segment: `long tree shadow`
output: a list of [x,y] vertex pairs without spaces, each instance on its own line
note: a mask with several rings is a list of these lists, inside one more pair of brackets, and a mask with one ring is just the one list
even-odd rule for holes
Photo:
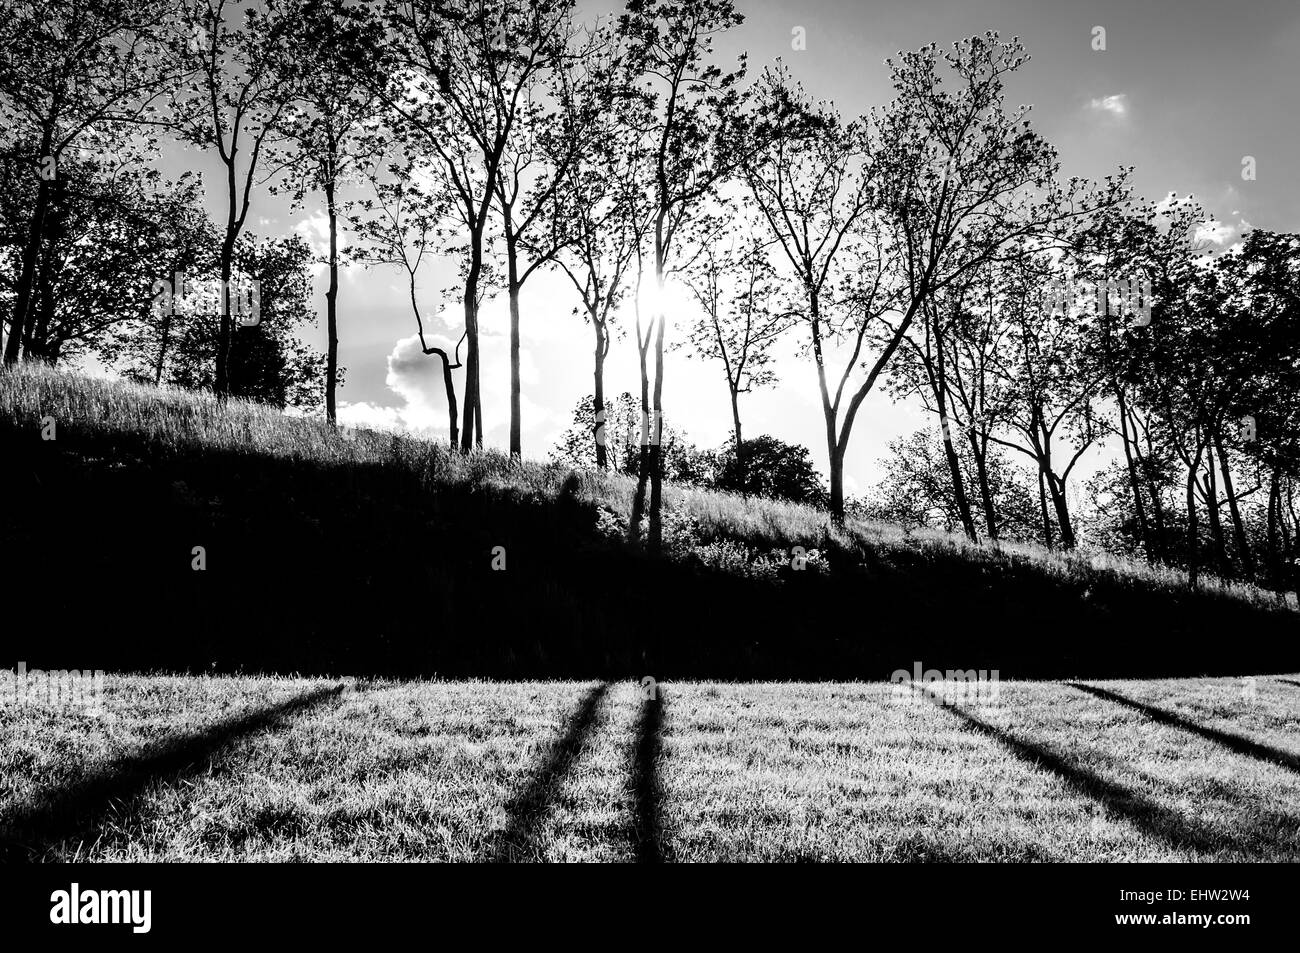
[[1296,681],[1291,679],[1283,678],[1277,678],[1276,681],[1295,687],[1300,688],[1300,681]]
[[242,738],[261,730],[274,727],[287,719],[340,695],[343,685],[307,692],[281,703],[174,738],[137,755],[117,759],[65,789],[53,791],[43,803],[17,810],[0,820],[0,863],[37,859],[66,839],[99,830],[112,813],[124,815],[136,810],[145,791],[155,781],[173,781],[198,773]]
[[505,822],[489,860],[497,863],[513,861],[534,851],[537,828],[581,750],[595,722],[600,703],[608,692],[608,683],[602,682],[590,690],[569,720],[564,736],[552,745],[547,755],[534,771],[528,783],[504,808]]
[[1018,758],[1033,766],[1046,768],[1077,793],[1096,801],[1108,810],[1180,850],[1191,848],[1206,852],[1216,852],[1232,846],[1240,850],[1250,850],[1233,832],[1217,830],[1186,817],[1059,755],[1046,747],[1018,738],[1010,732],[989,723],[962,708],[944,703],[943,699],[928,689],[917,689],[929,700],[963,722],[966,727],[997,742]]
[[634,780],[635,814],[635,826],[634,833],[637,861],[641,863],[658,863],[665,860],[662,841],[663,832],[661,802],[661,784],[657,768],[663,724],[663,709],[665,702],[662,686],[655,686],[656,697],[643,700],[637,727],[638,742],[635,750],[631,772]]
[[1281,766],[1300,774],[1300,756],[1257,742],[1236,734],[1198,724],[1173,713],[1101,688],[1075,682],[1068,682],[1069,687],[1094,696],[1139,711],[1153,721],[1181,729],[1218,744],[1234,752]]

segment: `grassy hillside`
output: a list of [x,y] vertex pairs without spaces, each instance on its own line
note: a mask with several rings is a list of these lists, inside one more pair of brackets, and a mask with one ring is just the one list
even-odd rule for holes
[[[496,452],[462,456],[417,439],[361,431],[350,440],[318,421],[291,418],[262,407],[25,367],[0,373],[0,593],[34,621],[9,650],[33,666],[93,668],[594,678],[882,678],[919,660],[927,667],[999,669],[1004,677],[1278,673],[1300,669],[1300,613],[1259,589],[1215,582],[1189,592],[1182,574],[1090,553],[1059,554],[1025,546],[977,547],[950,536],[855,521],[839,531],[816,509],[673,486],[666,488],[668,553],[651,559],[624,540],[633,485],[624,477],[532,463],[515,466]],[[790,567],[796,545],[812,557],[802,572]],[[205,549],[206,570],[192,569],[196,545]],[[497,546],[505,548],[506,570],[491,568]],[[45,418],[54,419],[56,439],[41,439]]]
[[634,682],[359,681],[345,686],[284,678],[109,677],[100,718],[0,705],[0,859],[131,861],[439,860],[1300,861],[1300,681],[1259,678],[1248,696],[1237,679],[1132,681],[1087,685],[1005,683],[997,707],[944,707],[865,683],[670,683],[649,703]]

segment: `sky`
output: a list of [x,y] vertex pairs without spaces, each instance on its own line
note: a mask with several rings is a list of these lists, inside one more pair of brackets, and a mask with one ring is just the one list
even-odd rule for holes
[[[746,22],[717,42],[724,61],[748,50],[751,76],[779,57],[814,98],[831,100],[846,117],[889,101],[887,57],[934,41],[946,47],[959,38],[991,30],[1023,40],[1031,59],[1008,84],[1008,106],[1031,104],[1035,126],[1060,152],[1063,174],[1097,178],[1132,164],[1137,194],[1156,200],[1172,192],[1195,195],[1210,215],[1201,236],[1225,249],[1251,227],[1300,230],[1300,124],[1296,120],[1300,73],[1300,1],[1114,0],[873,0],[737,1]],[[401,271],[350,267],[340,276],[340,359],[348,374],[339,396],[342,423],[403,429],[446,437],[446,416],[439,360],[420,353]],[[592,331],[574,312],[575,296],[563,275],[542,273],[531,278],[522,295],[523,450],[526,457],[544,458],[571,421],[574,404],[592,391]],[[824,470],[826,455],[814,367],[792,339],[777,345],[777,385],[742,397],[742,422],[748,437],[765,433],[808,446]],[[726,385],[721,369],[679,349],[666,355],[665,420],[703,448],[720,445],[732,430]],[[877,478],[890,439],[938,424],[911,403],[893,404],[879,386],[858,417],[846,459],[846,492],[865,492]],[[508,307],[503,295],[485,303],[482,316],[484,443],[503,447],[508,436]],[[249,226],[260,235],[301,234],[324,254],[324,214],[314,207],[295,209],[265,193],[256,196]],[[630,335],[614,341],[607,367],[607,394],[639,390],[636,350]],[[454,283],[455,264],[447,259],[431,269],[420,290],[425,315],[439,310],[441,289]],[[683,294],[670,297],[669,341],[682,339],[691,304]],[[453,341],[460,333],[457,302],[450,299],[434,328]],[[317,274],[316,297],[322,325],[306,336],[323,347],[324,273]],[[584,17],[617,13],[613,4],[581,2]],[[218,165],[187,153],[185,161],[212,176]],[[1095,468],[1108,452],[1100,447],[1080,464],[1082,472]],[[1253,157],[1254,179],[1243,178],[1245,157]],[[1098,28],[1104,28],[1105,50],[1095,50]],[[805,36],[805,49],[793,49],[796,34]]]

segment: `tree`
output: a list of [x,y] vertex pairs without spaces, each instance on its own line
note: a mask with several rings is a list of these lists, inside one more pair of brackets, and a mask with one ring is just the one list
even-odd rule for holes
[[[958,42],[942,55],[933,43],[890,62],[896,97],[879,121],[879,146],[873,167],[877,203],[890,238],[891,258],[900,292],[897,318],[878,339],[878,356],[846,407],[840,441],[846,444],[855,414],[916,320],[938,321],[937,296],[946,289],[967,286],[981,268],[998,259],[1018,254],[1014,247],[1030,238],[1044,238],[1126,198],[1125,172],[1107,178],[1100,189],[1076,179],[1058,184],[1056,151],[1031,128],[1026,105],[1009,112],[1005,106],[1004,76],[1021,68],[1029,60],[1018,40],[1003,43],[993,31]],[[959,473],[948,412],[946,380],[939,383],[941,431],[953,476]],[[962,515],[968,537],[975,535],[967,504]],[[955,90],[944,87],[945,73],[950,74]]]
[[1253,230],[1238,249],[1217,261],[1229,296],[1231,342],[1246,353],[1237,367],[1247,375],[1228,411],[1229,425],[1219,429],[1217,446],[1239,557],[1247,576],[1256,570],[1236,500],[1254,491],[1235,492],[1228,462],[1230,452],[1256,467],[1256,486],[1266,481],[1268,489],[1262,544],[1266,553],[1263,580],[1281,591],[1300,583],[1300,565],[1296,559],[1295,489],[1300,472],[1300,235]]
[[[156,172],[145,173],[98,159],[80,159],[67,156],[49,197],[46,215],[47,229],[38,260],[36,290],[26,327],[26,357],[51,363],[93,352],[105,353],[123,325],[142,319],[150,312],[158,277],[193,268],[206,254],[211,231],[198,203],[197,182],[186,172],[179,183],[164,182]],[[10,184],[19,200],[30,199],[37,188],[25,174]]]
[[683,270],[685,282],[701,306],[701,317],[688,329],[688,354],[717,361],[724,372],[733,419],[734,455],[743,470],[745,449],[739,406],[740,394],[775,383],[775,373],[771,366],[773,344],[792,324],[792,312],[782,307],[778,292],[779,286],[769,256],[771,242],[755,236],[754,223],[729,217],[726,230],[733,236],[726,245],[717,240],[706,241],[695,258]]
[[423,353],[440,358],[448,410],[449,442],[454,449],[458,444],[457,397],[452,372],[461,368],[460,345],[466,340],[464,331],[453,348],[441,347],[427,343],[417,284],[418,272],[428,257],[438,251],[441,244],[441,224],[447,214],[445,195],[423,189],[409,167],[392,169],[393,178],[386,180],[378,165],[371,172],[373,197],[362,201],[360,212],[352,221],[359,240],[352,253],[355,260],[363,264],[400,267],[406,274],[409,301]]
[[638,461],[638,445],[639,413],[637,401],[629,392],[623,392],[614,400],[605,400],[598,412],[590,395],[579,400],[574,409],[573,423],[558,440],[551,453],[551,459],[576,468],[588,468],[593,461],[593,445],[598,469],[611,469],[618,473],[635,474]]
[[571,0],[540,0],[527,4],[509,0],[386,0],[381,13],[385,29],[374,36],[363,54],[372,88],[389,110],[399,133],[433,164],[452,197],[455,213],[465,226],[467,237],[463,300],[466,334],[466,384],[461,443],[464,450],[482,442],[478,316],[490,216],[497,194],[508,147],[527,106],[526,91],[565,54]]
[[601,433],[606,424],[605,366],[619,309],[631,288],[629,280],[634,260],[638,263],[648,221],[645,198],[640,189],[645,159],[633,111],[639,100],[626,96],[618,97],[601,130],[594,137],[590,148],[562,175],[552,204],[553,228],[569,236],[555,262],[571,282],[580,297],[580,313],[594,331],[591,434],[598,469],[606,469],[609,457]]
[[[510,406],[509,451],[512,458],[521,458],[520,293],[527,279],[540,268],[554,262],[561,251],[577,237],[556,213],[559,191],[583,156],[599,150],[594,141],[603,129],[598,119],[610,110],[616,94],[612,86],[618,63],[597,56],[610,39],[599,28],[582,36],[571,23],[567,9],[557,18],[521,16],[516,45],[546,51],[548,69],[525,74],[526,86],[516,92],[520,101],[519,117],[508,137],[494,194],[500,215],[506,256],[505,273],[510,315]],[[496,73],[488,73],[489,82],[498,82]]]
[[[629,537],[638,539],[645,510],[645,484],[650,483],[648,545],[653,552],[661,548],[662,453],[665,314],[662,307],[665,284],[673,265],[672,258],[700,207],[728,177],[784,132],[785,113],[760,117],[746,112],[740,85],[745,69],[743,56],[736,70],[725,71],[713,62],[712,39],[744,21],[730,0],[631,0],[618,22],[619,35],[627,41],[629,68],[643,98],[648,120],[643,132],[649,163],[655,301],[659,303],[643,339],[638,315],[638,346],[642,354],[643,425],[643,458],[629,526]],[[650,398],[645,353],[653,338],[655,378]]]
[[290,34],[293,18],[285,0],[269,0],[260,8],[250,6],[241,10],[243,0],[180,0],[169,40],[171,60],[185,79],[174,92],[170,122],[179,138],[189,146],[213,150],[224,167],[225,219],[218,260],[222,305],[219,329],[214,343],[215,367],[211,386],[220,398],[231,394],[230,366],[234,324],[230,281],[234,270],[235,248],[247,221],[253,192],[259,184],[258,175],[272,146],[283,137],[288,108],[295,95],[294,85],[283,69],[282,45]]
[[818,506],[825,505],[826,495],[820,476],[810,458],[806,447],[786,443],[769,434],[743,441],[743,445],[732,444],[720,454],[714,485],[719,489],[786,500]]
[[1045,504],[1051,502],[1062,547],[1074,548],[1076,536],[1068,505],[1067,483],[1081,456],[1101,438],[1097,404],[1104,375],[1086,359],[1084,340],[1099,316],[1095,296],[1091,303],[1068,301],[1062,306],[1052,289],[1062,286],[1077,287],[1077,282],[1050,254],[1022,246],[998,271],[998,292],[1003,318],[1010,324],[996,357],[996,413],[1007,436],[992,436],[994,441],[1031,459],[1039,475],[1045,545],[1051,545],[1053,533]]
[[[963,525],[946,450],[940,434],[930,428],[892,441],[889,445],[890,454],[884,464],[884,476],[874,487],[862,510],[865,517],[911,527],[930,527],[952,532]],[[1013,466],[1007,455],[994,445],[987,454],[986,465],[991,494],[996,503],[997,520],[995,538],[1032,539],[1037,535],[1037,520],[1034,496],[1018,467]],[[974,479],[973,458],[966,446],[961,446],[959,452],[962,471],[968,482]]]
[[[640,462],[637,434],[639,423],[638,402],[625,391],[615,401],[606,401],[603,419],[597,420],[590,395],[579,400],[574,409],[573,423],[559,439],[551,453],[552,460],[572,467],[587,468],[591,461],[590,434],[596,432],[598,444],[607,447],[609,464],[616,471],[631,475],[639,471]],[[664,427],[664,462],[666,477],[679,482],[703,485],[711,482],[716,468],[716,461],[711,453],[697,449],[684,434],[671,427]]]
[[[950,368],[953,364],[955,329],[962,318],[967,290],[966,286],[950,286],[933,295],[921,308],[921,321],[913,326],[904,339],[907,346],[901,352],[902,358],[896,360],[896,378],[903,386],[899,389],[916,393],[925,407],[937,417],[943,439],[941,443],[947,464],[956,510],[965,535],[973,542],[978,541],[972,509],[966,487],[968,482],[963,474],[951,430],[959,425],[955,410]],[[996,517],[989,512],[992,504],[986,503],[986,524],[993,527],[989,537],[996,540]],[[968,418],[963,430],[974,430],[974,422]]]
[[[1274,562],[1280,494],[1295,466],[1294,419],[1296,369],[1300,347],[1296,339],[1297,243],[1294,237],[1252,232],[1240,249],[1207,262],[1190,239],[1167,259],[1156,277],[1155,304],[1149,333],[1134,342],[1138,402],[1152,411],[1157,441],[1183,463],[1186,516],[1184,551],[1191,586],[1197,586],[1202,565],[1201,507],[1208,523],[1210,552],[1221,576],[1235,572],[1220,514],[1225,503],[1232,518],[1237,561],[1246,575],[1254,571],[1252,552],[1239,502],[1256,489],[1238,489],[1233,478],[1233,454],[1271,468],[1268,510],[1274,512],[1269,562]],[[1221,484],[1227,499],[1218,498]]]
[[51,0],[7,5],[0,32],[0,126],[12,136],[12,152],[36,179],[36,188],[23,236],[4,356],[6,365],[18,361],[28,340],[41,248],[50,239],[50,208],[57,191],[65,202],[72,197],[59,183],[59,167],[76,147],[101,148],[114,139],[121,141],[152,114],[154,101],[168,81],[151,27],[160,20],[162,7],[148,0]]
[[[767,74],[759,85],[758,110],[776,116],[793,109],[810,118],[800,134],[780,138],[746,162],[744,172],[749,189],[791,272],[797,289],[791,306],[808,332],[806,351],[815,362],[824,421],[830,478],[830,505],[835,519],[844,517],[843,462],[849,431],[840,427],[840,416],[845,389],[858,363],[866,333],[891,302],[879,219],[875,215],[871,157],[875,149],[867,121],[844,123],[831,108],[814,106],[799,87],[793,86],[785,70]],[[828,372],[829,346],[843,340],[851,350],[837,381],[832,385]]]
[[[229,303],[227,289],[255,287],[259,334],[240,334],[233,339],[227,370],[227,396],[266,403],[279,408],[319,409],[322,397],[318,384],[324,356],[312,351],[297,334],[315,319],[311,308],[312,252],[299,236],[274,240],[258,239],[246,233],[235,246],[231,272],[240,280],[226,285],[220,277],[220,258],[211,254],[213,271],[185,275],[182,285],[161,295],[150,317],[124,327],[111,353],[129,362],[120,367],[130,376],[190,389],[213,389],[216,371],[213,355]],[[159,354],[157,377],[151,364],[138,358]],[[160,333],[165,327],[168,339],[165,349],[159,346]],[[164,324],[160,311],[170,311],[169,320]]]
[[339,373],[338,342],[339,187],[352,175],[366,153],[377,148],[373,121],[374,97],[345,57],[351,35],[360,29],[357,10],[340,0],[297,0],[287,17],[292,26],[285,34],[280,73],[292,77],[295,98],[286,112],[283,137],[296,154],[289,158],[297,173],[289,187],[296,203],[301,206],[308,191],[318,191],[324,196],[328,231],[326,312],[327,344],[324,389],[326,415],[330,423],[336,421],[336,396]]

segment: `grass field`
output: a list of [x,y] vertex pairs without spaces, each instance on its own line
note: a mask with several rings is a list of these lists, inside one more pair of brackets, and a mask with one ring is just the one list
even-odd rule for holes
[[[26,367],[0,371],[0,580],[42,624],[16,627],[1,665],[107,670],[102,715],[0,701],[0,860],[925,860],[1300,860],[1300,674],[1300,611],[1288,595],[1212,578],[1193,592],[1183,573],[1084,550],[1062,554],[1031,546],[973,546],[958,538],[853,520],[839,527],[816,509],[681,486],[665,488],[665,551],[655,555],[626,537],[632,485],[626,478],[474,452],[463,456],[424,440],[377,433],[348,434],[252,405]],[[881,680],[921,659],[927,668],[1000,671],[998,703],[949,705]],[[641,698],[640,676],[661,679],[655,700]],[[277,676],[354,673],[356,680]],[[493,568],[496,547],[508,552],[508,569]],[[809,559],[799,572],[790,557],[798,545]]]
[[1300,676],[1105,682],[1006,682],[996,705],[947,707],[910,692],[903,702],[888,683],[667,683],[650,703],[635,682],[350,681],[109,675],[101,716],[0,704],[0,848],[7,859],[126,861],[161,860],[552,860],[1293,861],[1300,860]]

